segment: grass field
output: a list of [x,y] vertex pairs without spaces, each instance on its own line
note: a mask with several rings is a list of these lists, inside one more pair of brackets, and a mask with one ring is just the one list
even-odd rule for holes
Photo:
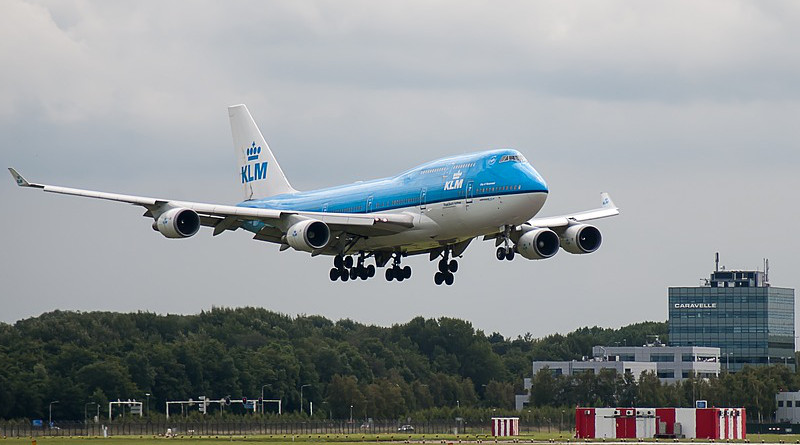
[[[11,445],[32,444],[35,440],[37,445],[75,445],[85,443],[96,445],[163,445],[168,442],[177,442],[181,444],[221,445],[233,442],[249,443],[312,444],[341,445],[366,444],[409,443],[444,444],[473,443],[495,443],[495,438],[482,435],[401,435],[395,434],[373,435],[363,435],[357,435],[247,436],[207,436],[199,437],[181,436],[169,438],[163,437],[118,436],[106,438],[98,437],[52,437],[0,438],[0,445]],[[497,443],[567,443],[567,438],[555,433],[539,433],[530,435],[523,435],[513,438],[498,438]],[[747,442],[753,443],[800,444],[800,435],[750,435]],[[673,440],[656,440],[650,439],[643,442],[673,444]],[[681,443],[710,443],[702,440],[686,440]],[[572,444],[587,442],[571,439]],[[620,442],[639,443],[637,439]],[[595,440],[591,443],[602,443],[607,441]],[[716,443],[726,443],[724,440]]]

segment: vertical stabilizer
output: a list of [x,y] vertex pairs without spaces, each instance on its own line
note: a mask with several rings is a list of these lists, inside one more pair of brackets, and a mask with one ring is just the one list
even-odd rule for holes
[[237,159],[238,177],[242,186],[245,200],[257,199],[281,194],[297,192],[289,183],[248,110],[246,106],[242,104],[228,107],[234,147]]

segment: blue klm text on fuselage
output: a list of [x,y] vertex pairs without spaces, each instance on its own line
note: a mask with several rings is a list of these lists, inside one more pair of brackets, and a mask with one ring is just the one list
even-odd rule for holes
[[[267,176],[267,168],[268,162],[257,162],[253,164],[246,164],[241,167],[241,180],[243,184],[258,180],[265,179]],[[261,147],[252,142],[251,147],[247,147],[246,154],[247,161],[257,161],[261,152]]]

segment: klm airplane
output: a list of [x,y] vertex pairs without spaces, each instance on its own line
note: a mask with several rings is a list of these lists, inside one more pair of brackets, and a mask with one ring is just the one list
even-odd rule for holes
[[[253,233],[255,239],[279,244],[281,251],[289,249],[334,257],[329,276],[332,281],[365,280],[374,276],[378,267],[386,267],[385,279],[400,281],[411,278],[411,268],[400,264],[407,255],[428,254],[431,261],[439,259],[434,283],[452,285],[458,268],[457,262],[473,239],[495,240],[498,260],[513,260],[517,254],[531,260],[551,258],[561,248],[572,254],[591,254],[601,246],[601,232],[585,221],[613,216],[620,213],[607,193],[602,193],[602,207],[593,210],[555,217],[535,218],[549,196],[546,182],[519,151],[507,149],[493,150],[444,158],[415,167],[396,176],[306,192],[297,191],[290,184],[245,105],[236,105],[228,108],[244,201],[236,205],[220,205],[118,194],[31,183],[13,169],[8,168],[19,186],[55,193],[118,201],[145,207],[144,216],[153,219],[152,228],[168,238],[187,238],[196,234],[201,226],[213,227],[213,235],[242,229]],[[365,264],[371,257],[375,264]]]

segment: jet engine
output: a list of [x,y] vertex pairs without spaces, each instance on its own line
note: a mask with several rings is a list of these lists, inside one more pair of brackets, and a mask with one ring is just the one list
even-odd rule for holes
[[546,259],[551,257],[558,252],[559,244],[559,238],[557,234],[551,230],[546,228],[537,228],[522,234],[516,244],[517,252],[524,257],[531,260]]
[[574,254],[582,254],[591,253],[597,250],[601,246],[602,238],[600,231],[594,226],[586,224],[577,224],[569,227],[563,232],[560,238],[562,248],[568,252]]
[[198,232],[200,225],[200,219],[197,213],[191,209],[183,208],[173,208],[161,214],[153,223],[153,228],[158,231],[167,238],[185,238],[193,236]]
[[296,223],[289,228],[286,234],[286,242],[293,248],[300,251],[312,252],[324,248],[328,243],[330,239],[330,228],[322,221],[308,219]]

